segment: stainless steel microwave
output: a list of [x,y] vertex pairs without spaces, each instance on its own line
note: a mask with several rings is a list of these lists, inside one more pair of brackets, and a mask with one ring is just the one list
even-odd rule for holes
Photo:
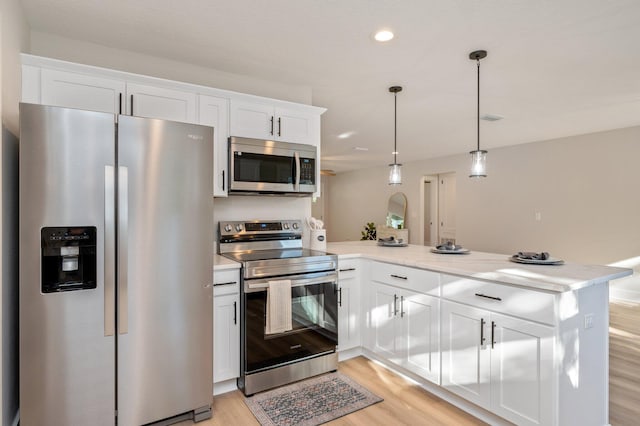
[[233,194],[267,194],[304,196],[313,194],[316,190],[316,180],[317,150],[316,146],[275,141],[236,137],[229,137],[229,192]]

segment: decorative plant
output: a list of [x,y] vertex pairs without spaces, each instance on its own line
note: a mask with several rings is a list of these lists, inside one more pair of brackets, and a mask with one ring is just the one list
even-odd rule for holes
[[376,240],[377,236],[376,227],[374,222],[372,222],[365,224],[367,225],[363,228],[366,230],[360,232],[362,236],[361,240]]

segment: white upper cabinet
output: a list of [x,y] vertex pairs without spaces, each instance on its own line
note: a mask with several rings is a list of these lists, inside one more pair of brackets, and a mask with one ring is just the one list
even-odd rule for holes
[[146,85],[131,83],[127,83],[126,88],[127,99],[126,110],[126,114],[140,117],[153,118],[183,122],[197,123],[196,114],[197,97],[195,93]]
[[122,97],[126,89],[126,85],[124,81],[44,68],[40,72],[41,83],[40,104],[79,109],[119,114],[121,110]]
[[271,104],[232,99],[230,106],[230,135],[250,138],[275,140],[296,143],[318,145],[320,140],[319,113],[313,113],[305,111],[304,105],[299,108],[275,106]]
[[[320,149],[320,116],[326,109],[317,107],[212,88],[46,58],[22,54],[22,102],[120,114],[214,126],[214,197],[226,197],[228,184],[228,136],[234,136],[274,140],[313,145]],[[320,196],[320,158],[316,162],[316,196]]]
[[229,99],[203,95],[199,95],[199,124],[211,126],[214,128],[214,196],[219,197],[227,197],[228,161],[228,113],[229,103]]

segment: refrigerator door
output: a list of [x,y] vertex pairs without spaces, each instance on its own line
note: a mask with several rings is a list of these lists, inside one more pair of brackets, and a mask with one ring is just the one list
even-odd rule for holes
[[213,128],[209,127],[120,115],[118,130],[118,300],[118,423],[124,425],[141,425],[201,408],[209,408],[212,401],[212,292],[213,245],[214,241],[212,183]]
[[[113,227],[115,146],[115,117],[110,114],[28,104],[20,104],[20,272],[19,295],[20,337],[20,424],[25,425],[114,425],[115,411],[115,369]],[[108,255],[105,268],[105,247]]]

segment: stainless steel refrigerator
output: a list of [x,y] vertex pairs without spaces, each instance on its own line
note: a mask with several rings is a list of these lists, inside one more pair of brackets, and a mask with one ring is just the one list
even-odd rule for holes
[[213,129],[209,127],[151,119],[28,104],[20,104],[20,405],[21,425],[142,425],[178,415],[200,421],[211,416],[212,386],[212,311],[213,211],[212,185]]

